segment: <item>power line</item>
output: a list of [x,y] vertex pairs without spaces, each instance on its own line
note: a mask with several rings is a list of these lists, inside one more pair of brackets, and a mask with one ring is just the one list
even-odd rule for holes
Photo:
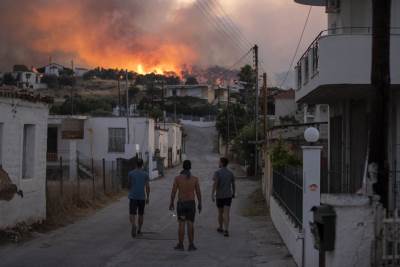
[[288,71],[287,71],[284,79],[281,83],[279,87],[282,88],[282,87],[285,83],[293,66],[295,60],[299,49],[308,23],[312,9],[312,6],[310,6],[302,31],[302,32],[298,41],[296,49],[294,54],[291,60],[290,65]]
[[216,0],[202,0],[208,7],[209,9],[225,28],[228,31],[234,36],[236,36],[238,41],[242,45],[246,48],[248,48],[252,46],[250,42],[247,39],[241,32],[233,21],[225,11],[220,3]]
[[194,2],[198,8],[202,11],[203,15],[210,21],[212,21],[217,30],[221,32],[227,36],[239,50],[243,52],[247,50],[247,47],[243,49],[243,45],[238,41],[237,37],[233,36],[230,32],[228,28],[222,23],[220,19],[218,19],[216,15],[212,10],[209,4],[200,0],[198,0]]
[[237,40],[234,39],[218,22],[213,14],[208,10],[206,6],[203,5],[201,1],[197,0],[194,2],[196,7],[198,8],[209,23],[214,26],[217,31],[223,34],[232,41],[232,45],[236,46],[236,47],[239,51],[243,51],[243,49],[239,44],[238,46]]
[[238,35],[244,42],[247,45],[251,47],[252,45],[252,44],[246,37],[237,25],[232,19],[229,15],[224,9],[220,2],[217,0],[210,0],[214,2],[217,7],[221,10],[223,19],[224,18],[227,18],[224,20],[228,22],[228,23]]

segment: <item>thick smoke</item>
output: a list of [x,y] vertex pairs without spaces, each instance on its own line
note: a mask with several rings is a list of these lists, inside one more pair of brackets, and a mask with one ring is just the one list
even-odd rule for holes
[[205,19],[195,4],[182,6],[174,0],[0,0],[0,24],[3,28],[0,32],[0,71],[9,71],[14,64],[24,64],[38,67],[49,62],[49,58],[62,64],[68,64],[73,60],[75,65],[91,67],[100,66],[116,68],[128,68],[134,71],[141,67],[144,72],[156,70],[179,71],[184,64],[198,64],[203,65],[227,63],[234,50]]

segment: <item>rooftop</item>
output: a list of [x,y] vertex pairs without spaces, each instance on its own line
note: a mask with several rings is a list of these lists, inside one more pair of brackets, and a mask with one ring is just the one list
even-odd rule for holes
[[33,93],[32,91],[18,89],[17,87],[11,86],[0,86],[0,97],[3,98],[21,99],[22,100],[35,103],[42,103],[49,104],[53,103],[54,99],[51,97],[47,96],[43,96],[37,93]]

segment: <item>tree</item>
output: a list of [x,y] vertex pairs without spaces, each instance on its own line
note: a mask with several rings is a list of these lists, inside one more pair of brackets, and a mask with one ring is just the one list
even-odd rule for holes
[[238,75],[240,81],[246,83],[245,85],[246,89],[247,87],[252,88],[255,78],[255,73],[253,69],[250,65],[246,65],[242,67]]
[[237,132],[241,130],[249,121],[249,117],[245,109],[239,104],[230,104],[229,120],[230,120],[229,126],[230,136],[230,140],[228,140],[227,132],[228,110],[226,106],[218,113],[216,121],[216,127],[218,132],[222,138],[225,142],[229,141],[235,138],[237,134]]
[[194,76],[188,76],[185,83],[187,85],[195,85],[199,84],[197,80]]
[[50,88],[57,88],[59,84],[59,81],[57,76],[55,75],[45,75],[41,80],[41,82],[45,84]]
[[76,78],[72,76],[68,75],[63,75],[58,78],[58,82],[60,86],[74,86],[76,83]]
[[6,85],[11,85],[15,86],[17,85],[17,81],[13,76],[11,73],[6,73],[5,75],[4,73],[3,79],[3,83]]

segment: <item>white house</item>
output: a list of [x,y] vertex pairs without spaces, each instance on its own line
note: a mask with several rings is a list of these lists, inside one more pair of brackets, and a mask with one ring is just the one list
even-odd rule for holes
[[163,163],[164,167],[168,167],[168,150],[169,146],[168,139],[168,129],[165,129],[161,126],[155,128],[155,151],[159,150],[159,156],[164,159]]
[[14,197],[10,202],[0,201],[0,229],[16,226],[17,223],[24,222],[29,224],[42,221],[46,218],[46,150],[48,107],[48,99],[26,93],[20,93],[16,91],[9,91],[0,90],[0,164],[16,186],[24,192],[24,198]]
[[39,72],[45,75],[53,75],[58,77],[59,76],[65,71],[70,71],[72,75],[73,72],[72,69],[67,68],[59,64],[55,63],[51,63],[38,69]]
[[16,80],[16,84],[18,88],[25,89],[34,89],[34,90],[38,89],[47,88],[46,84],[41,83],[42,74],[38,73],[35,69],[28,69],[26,66],[22,65],[15,65],[13,68],[13,72],[11,73],[12,77]]
[[50,115],[48,122],[47,147],[47,165],[48,169],[54,168],[57,172],[59,165],[59,161],[61,160],[64,167],[67,169],[68,173],[63,176],[73,180],[77,178],[77,160],[78,142],[84,138],[84,124],[87,117],[85,116],[72,116]]
[[[372,43],[372,1],[354,0],[294,0],[300,4],[326,7],[328,21],[327,30],[322,31],[310,45],[298,62],[296,69],[297,78],[296,99],[297,103],[304,103],[311,107],[320,107],[320,115],[325,113],[325,107],[319,104],[329,105],[328,115],[329,121],[329,167],[321,178],[321,184],[326,183],[326,188],[321,187],[321,204],[332,206],[336,216],[334,249],[325,252],[323,257],[316,256],[316,262],[325,260],[325,266],[371,266],[374,259],[387,252],[383,248],[391,245],[395,247],[399,245],[385,240],[385,233],[375,219],[380,217],[378,211],[379,206],[370,192],[366,194],[366,161],[368,142],[368,98],[371,91]],[[393,209],[396,202],[394,186],[398,180],[398,173],[400,153],[398,146],[400,142],[399,127],[400,110],[398,89],[400,84],[400,37],[398,29],[400,25],[400,1],[392,1],[391,74],[393,101],[389,104],[392,111],[389,120],[391,125],[389,141],[390,165],[391,174],[388,191],[389,209]],[[272,196],[270,206],[271,216],[274,223],[297,263],[301,265],[303,258],[309,251],[303,251],[304,247],[310,246],[308,237],[304,237],[302,228],[308,228],[310,221],[300,227],[296,228],[285,211],[283,200]],[[302,218],[309,218],[310,210],[303,211]],[[304,176],[303,187],[311,177]],[[308,118],[307,110],[305,120],[311,119],[315,121],[319,118]],[[400,239],[392,234],[389,238]],[[400,257],[399,252],[391,257]],[[318,255],[314,250],[311,254]]]
[[74,70],[74,76],[77,77],[83,77],[89,70],[90,69],[79,67],[75,67]]
[[152,173],[154,167],[153,158],[155,149],[154,122],[152,119],[140,117],[129,117],[128,119],[125,117],[90,117],[85,120],[84,127],[84,139],[78,142],[78,151],[81,156],[88,158],[92,158],[98,160],[114,161],[120,158],[127,159],[133,158],[139,153],[144,160],[149,163],[150,172]]
[[183,134],[182,125],[175,123],[167,123],[166,122],[165,127],[168,131],[168,152],[167,156],[168,160],[168,167],[172,167],[177,165],[182,161],[183,155],[182,144],[183,146]]
[[183,97],[187,96],[196,97],[205,100],[209,103],[211,103],[214,99],[214,92],[209,85],[205,84],[200,84],[196,85],[171,85],[165,86],[164,91],[165,89],[165,97],[174,97],[172,96]]

